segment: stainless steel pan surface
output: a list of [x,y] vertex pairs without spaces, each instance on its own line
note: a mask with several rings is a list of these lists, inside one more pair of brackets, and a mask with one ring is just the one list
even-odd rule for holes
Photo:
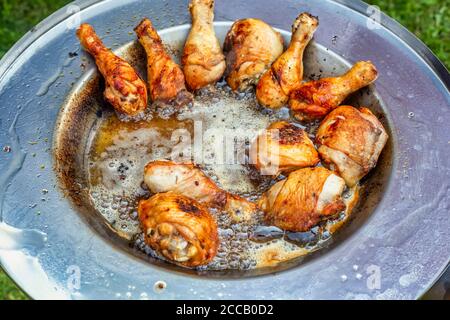
[[92,60],[80,47],[74,31],[81,21],[95,26],[107,45],[118,52],[134,52],[138,62],[141,53],[129,50],[135,43],[133,29],[143,17],[150,17],[166,42],[176,49],[181,47],[189,28],[188,1],[77,1],[52,15],[22,38],[0,61],[0,142],[3,150],[0,154],[0,263],[17,284],[33,298],[88,299],[376,299],[412,299],[420,297],[438,278],[448,265],[450,254],[450,150],[450,115],[449,74],[437,58],[417,39],[394,21],[360,1],[226,1],[216,0],[215,29],[221,41],[233,20],[252,17],[262,19],[280,30],[285,38],[289,38],[290,23],[303,10],[320,17],[320,26],[306,55],[306,71],[310,74],[332,74],[359,60],[372,60],[381,75],[375,84],[351,99],[356,105],[369,104],[388,130],[390,139],[377,167],[365,180],[354,218],[319,251],[272,267],[250,270],[195,271],[183,269],[151,258],[133,247],[104,222],[91,206],[84,193],[85,155],[89,142],[89,135],[101,115],[96,106],[99,90],[85,86],[98,75]]

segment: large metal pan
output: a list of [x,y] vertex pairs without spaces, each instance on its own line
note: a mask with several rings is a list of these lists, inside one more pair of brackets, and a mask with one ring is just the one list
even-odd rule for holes
[[85,61],[73,30],[80,21],[92,23],[108,45],[116,49],[135,40],[131,30],[143,16],[150,16],[159,30],[190,22],[186,1],[78,1],[54,14],[21,39],[2,60],[0,66],[0,141],[5,150],[0,155],[0,200],[2,219],[0,226],[0,262],[9,275],[33,298],[113,299],[138,298],[164,299],[205,298],[261,299],[278,298],[296,299],[301,298],[381,298],[410,299],[420,297],[446,268],[450,254],[450,234],[449,201],[450,190],[449,113],[450,97],[448,89],[449,77],[447,70],[422,43],[398,24],[359,1],[216,1],[216,21],[230,21],[246,17],[258,17],[283,30],[289,30],[291,22],[300,11],[308,11],[320,17],[320,27],[315,37],[317,43],[351,63],[361,59],[373,60],[381,75],[375,87],[380,98],[379,110],[391,132],[391,142],[382,164],[370,177],[373,192],[367,192],[366,205],[361,207],[355,220],[337,237],[332,245],[307,259],[259,273],[197,274],[142,259],[110,234],[106,228],[99,227],[96,219],[69,200],[59,188],[60,183],[54,171],[53,134],[61,107],[67,105],[66,99],[93,68],[85,70],[79,66]]

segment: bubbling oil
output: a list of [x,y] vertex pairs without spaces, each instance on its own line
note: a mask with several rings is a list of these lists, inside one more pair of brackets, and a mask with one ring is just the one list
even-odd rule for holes
[[[290,119],[289,112],[285,109],[274,111],[263,110],[258,106],[253,92],[236,94],[222,81],[215,86],[198,92],[193,105],[185,108],[176,114],[168,116],[166,112],[157,112],[138,121],[124,121],[111,111],[104,111],[91,133],[89,149],[86,160],[89,165],[89,175],[88,179],[91,199],[96,209],[116,232],[119,236],[134,242],[136,248],[153,257],[164,259],[145,244],[136,209],[139,200],[151,196],[143,182],[144,167],[150,161],[163,159],[194,162],[223,189],[255,201],[276,181],[270,177],[262,176],[248,164],[248,146],[271,122]],[[217,255],[210,264],[198,269],[205,270],[228,270],[235,269],[244,270],[270,266],[301,256],[318,249],[328,240],[333,228],[348,217],[350,209],[334,221],[327,222],[307,233],[287,233],[277,228],[264,225],[261,213],[257,214],[250,222],[234,223],[226,213],[212,209],[211,212],[217,221],[220,244]],[[355,200],[355,194],[351,189],[347,193],[346,200],[350,208]],[[304,127],[307,132],[314,132],[315,126]]]

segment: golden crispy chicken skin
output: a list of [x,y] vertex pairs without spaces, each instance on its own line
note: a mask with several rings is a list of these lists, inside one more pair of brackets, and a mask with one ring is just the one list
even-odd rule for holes
[[168,259],[174,262],[187,267],[195,267],[208,264],[215,256],[219,245],[217,226],[215,220],[205,207],[193,199],[174,193],[160,193],[146,200],[140,200],[138,207],[139,218],[145,235],[145,241],[148,245]]
[[291,173],[287,179],[280,181],[271,187],[260,199],[259,204],[265,215],[265,219],[266,223],[276,226],[284,230],[296,232],[304,232],[309,230],[323,220],[328,219],[343,211],[346,207],[341,197],[342,193],[345,188],[345,184],[344,180],[325,168],[319,167],[314,168],[304,168]]
[[256,96],[260,104],[269,108],[280,108],[288,103],[290,93],[301,85],[303,78],[303,57],[304,51],[311,40],[316,29],[319,23],[317,18],[312,16],[308,13],[301,13],[296,19],[292,27],[292,36],[290,44],[288,48],[272,65],[270,69],[265,72],[259,81],[256,90]]
[[135,29],[139,41],[146,51],[148,72],[147,74],[150,93],[151,98],[153,102],[159,102],[181,106],[190,103],[193,97],[186,89],[184,74],[180,66],[174,62],[170,56],[166,51],[161,39],[149,19],[144,19]]
[[226,58],[227,67],[226,72],[226,79],[229,86],[234,90],[244,91],[252,85],[257,83],[260,77],[283,52],[283,39],[281,35],[270,26],[261,20],[257,19],[245,19],[234,22],[225,39],[224,46],[224,51]]
[[322,122],[318,130],[316,137],[316,142],[319,146],[319,153],[325,164],[337,172],[344,178],[348,186],[352,187],[372,169],[375,167],[379,157],[388,139],[388,136],[383,126],[376,117],[369,109],[365,108],[357,109],[350,106],[341,106],[332,111]]
[[234,221],[250,220],[257,210],[257,208],[255,204],[241,197],[229,193],[221,189],[208,177],[199,169],[192,164],[180,164],[169,161],[152,161],[145,167],[144,178],[144,182],[152,192],[157,193],[170,191],[190,197],[209,207],[220,209],[228,213]]
[[144,81],[139,76],[129,63],[117,56],[104,46],[103,42],[96,34],[92,26],[88,24],[82,24],[77,31],[77,35],[83,47],[94,57],[99,70],[105,79],[106,88],[104,94],[106,100],[119,112],[132,116],[144,111],[147,107],[147,89]]
[[280,121],[272,124],[259,136],[252,145],[251,152],[251,159],[256,168],[263,174],[268,175],[277,175],[282,172],[288,172],[302,168],[317,165],[320,160],[313,143],[306,132],[299,127],[291,123],[284,121]]
[[185,44],[182,62],[187,84],[190,89],[195,90],[202,88],[210,84],[216,83],[222,76],[226,68],[225,57],[223,53],[213,27],[214,13],[214,0],[192,0],[189,7],[192,18],[192,27]]
[[331,110],[337,107],[351,94],[375,81],[378,73],[376,67],[369,61],[360,61],[355,64],[347,73],[339,77],[325,78],[318,80],[305,83],[299,88],[293,91],[290,96],[289,105],[294,114],[297,119],[302,120],[320,119],[327,115]]

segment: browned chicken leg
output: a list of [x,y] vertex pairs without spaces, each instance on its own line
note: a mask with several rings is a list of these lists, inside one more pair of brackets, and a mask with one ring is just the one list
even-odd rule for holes
[[271,187],[271,189],[262,196],[259,202],[260,207],[264,211],[266,223],[276,226],[284,230],[296,232],[304,232],[309,230],[323,220],[328,219],[343,211],[346,207],[341,197],[345,188],[345,184],[344,180],[323,167],[318,167],[314,168],[304,168],[291,173],[288,178],[277,183]]
[[199,169],[192,164],[179,164],[169,161],[155,161],[150,163],[145,167],[144,178],[144,182],[152,192],[157,193],[169,191],[191,197],[208,207],[217,208],[225,211],[236,221],[249,220],[257,210],[256,205],[249,201],[236,195],[231,194],[221,189],[208,177]]
[[315,81],[305,83],[299,88],[293,91],[290,96],[289,105],[294,114],[297,119],[302,120],[321,119],[333,109],[339,106],[346,98],[350,94],[370,84],[376,80],[377,76],[377,71],[374,65],[369,61],[360,61],[355,64],[347,73],[339,77],[331,78],[325,78]]
[[292,27],[292,36],[290,45],[286,51],[274,62],[269,70],[265,72],[258,83],[256,90],[256,96],[260,104],[269,108],[279,108],[287,104],[291,92],[299,87],[303,79],[303,57],[304,51],[312,38],[314,33],[318,26],[318,19],[312,16],[308,13],[301,13],[296,19]]
[[186,81],[190,89],[196,90],[218,81],[222,76],[226,68],[225,59],[219,42],[215,34],[213,25],[214,15],[214,0],[192,0],[189,6],[192,18],[192,27],[186,42],[182,59]]
[[145,240],[148,245],[168,259],[186,267],[195,267],[209,263],[215,257],[219,244],[217,226],[215,220],[207,209],[202,205],[193,199],[174,193],[161,193],[154,196],[147,200],[140,200],[138,208],[139,217],[145,236]]
[[388,140],[388,136],[383,126],[376,117],[369,109],[365,108],[357,109],[350,106],[341,106],[332,111],[322,122],[318,130],[316,137],[316,142],[320,146],[318,150],[321,157],[325,163],[333,170],[339,173],[345,180],[348,186],[352,187],[373,168],[375,167],[380,154]]
[[151,98],[153,102],[160,102],[164,104],[173,104],[177,106],[182,106],[192,101],[192,95],[186,90],[184,74],[180,66],[175,63],[165,49],[161,39],[149,19],[144,19],[135,29],[139,41],[144,48],[147,54],[148,75],[148,80]]
[[320,160],[313,143],[306,132],[296,125],[283,121],[272,123],[252,144],[251,153],[251,161],[260,172],[265,175],[277,175],[282,172],[288,172],[310,166],[315,166]]
[[106,99],[118,112],[133,116],[145,110],[147,106],[147,89],[144,81],[139,76],[129,63],[117,56],[104,46],[101,40],[96,34],[92,26],[88,24],[82,24],[77,31],[77,35],[84,48],[94,57],[99,70],[105,79],[106,88],[104,94]]
[[237,21],[233,24],[226,37],[224,44],[224,52],[226,56],[227,69],[226,72],[226,79],[229,86],[234,90],[244,91],[252,85],[257,83],[261,75],[268,69],[275,59],[279,57],[283,51],[283,39],[281,35],[270,26],[263,21],[258,19],[245,19]]

